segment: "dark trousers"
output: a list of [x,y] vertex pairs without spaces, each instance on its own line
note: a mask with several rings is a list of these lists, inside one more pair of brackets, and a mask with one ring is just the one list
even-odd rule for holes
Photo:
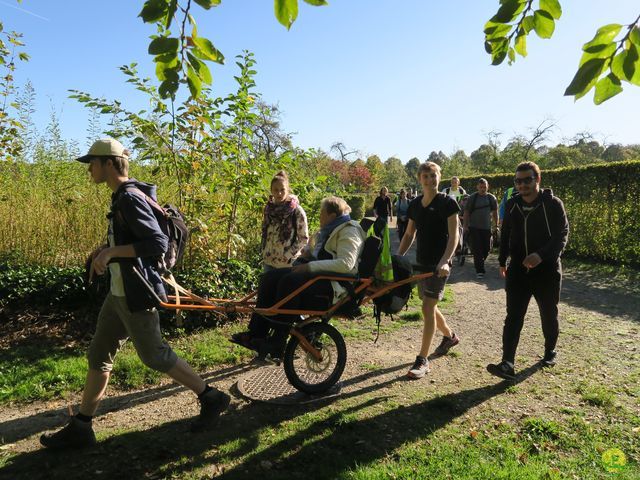
[[[256,306],[266,308],[271,307],[310,280],[321,274],[308,272],[302,273],[292,273],[291,268],[281,268],[265,272],[260,279]],[[314,310],[315,309],[326,309],[333,300],[333,290],[329,280],[320,280],[308,287],[290,300],[281,308]],[[249,330],[255,337],[266,337],[272,327],[270,319],[290,323],[297,321],[300,317],[296,315],[276,315],[268,317],[253,313],[249,325]],[[274,329],[279,337],[286,338],[288,328],[280,327]]]
[[401,241],[406,231],[407,226],[408,224],[408,220],[406,216],[404,221],[399,218],[401,217],[397,217],[397,220],[396,227],[399,238]]
[[474,259],[474,266],[477,273],[486,273],[484,263],[490,251],[491,243],[491,231],[489,230],[480,229],[469,227],[469,238],[471,245],[471,249]]
[[503,361],[514,363],[516,350],[518,345],[525,315],[532,295],[537,302],[540,314],[543,333],[545,340],[545,353],[555,350],[559,333],[558,308],[562,276],[561,271],[535,272],[535,269],[527,274],[526,269],[510,266],[507,271],[506,282],[507,314],[503,330]]

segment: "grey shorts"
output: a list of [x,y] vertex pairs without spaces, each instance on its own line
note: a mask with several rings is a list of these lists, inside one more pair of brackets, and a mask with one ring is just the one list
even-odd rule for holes
[[89,347],[88,356],[89,369],[105,372],[111,372],[117,351],[123,346],[127,339],[131,338],[137,353],[144,364],[150,368],[164,373],[174,367],[177,361],[178,357],[168,344],[162,338],[159,323],[159,316],[157,310],[153,309],[136,312],[130,312],[127,306],[126,298],[114,296],[110,292],[106,297],[99,314],[95,333]]
[[442,300],[444,296],[445,286],[449,276],[443,277],[439,277],[436,272],[432,276],[421,280],[417,283],[419,298],[421,299],[428,298],[437,299],[438,301]]

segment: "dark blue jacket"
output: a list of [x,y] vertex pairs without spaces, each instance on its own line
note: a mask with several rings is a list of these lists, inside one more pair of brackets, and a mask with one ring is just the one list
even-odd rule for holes
[[161,300],[166,301],[166,295],[163,282],[157,270],[158,262],[168,247],[168,237],[162,232],[152,208],[144,197],[130,190],[135,187],[156,201],[156,186],[133,179],[129,179],[120,186],[112,195],[111,211],[108,218],[113,218],[113,232],[116,246],[132,244],[137,257],[131,259],[121,259],[120,263],[125,293],[128,307],[133,312],[144,310],[157,306],[157,300],[151,293],[148,286],[134,273],[134,267],[141,273],[156,294]]

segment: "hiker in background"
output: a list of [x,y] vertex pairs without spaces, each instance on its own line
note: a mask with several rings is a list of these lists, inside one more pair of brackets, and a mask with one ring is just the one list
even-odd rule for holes
[[379,196],[375,199],[373,208],[375,217],[377,218],[380,217],[384,219],[387,223],[393,220],[392,205],[390,197],[388,195],[388,191],[387,187],[382,187],[380,191]]
[[465,189],[460,186],[460,179],[456,176],[451,177],[451,186],[446,188],[441,191],[455,200],[460,204],[460,201],[463,195],[467,194],[466,193]]
[[412,187],[409,187],[407,191],[407,199],[409,202],[413,200],[416,196],[414,192]]
[[299,203],[298,198],[291,193],[288,177],[285,171],[280,171],[272,178],[270,188],[271,193],[269,201],[265,206],[262,225],[262,239],[261,246],[264,272],[278,268],[290,267],[298,257],[308,241],[309,237],[306,213]]
[[[541,176],[539,167],[533,162],[524,162],[517,165],[514,182],[519,194],[507,201],[502,227],[499,260],[501,276],[505,278],[507,311],[502,336],[502,361],[498,364],[489,364],[486,369],[494,375],[511,380],[515,380],[515,356],[525,316],[531,297],[535,298],[539,309],[546,348],[541,362],[546,366],[554,366],[557,359],[556,346],[559,333],[558,308],[562,276],[561,254],[567,244],[569,226],[563,202],[552,194],[550,189],[540,189]],[[509,265],[505,264],[510,257]]]
[[177,382],[193,391],[199,399],[200,413],[191,426],[194,431],[211,426],[229,405],[230,396],[210,386],[182,359],[162,339],[155,299],[134,272],[134,267],[146,278],[156,296],[166,301],[166,295],[162,280],[156,268],[159,259],[167,250],[168,238],[161,229],[150,202],[156,202],[155,186],[128,178],[128,151],[116,140],[108,138],[96,141],[85,156],[78,158],[80,162],[89,164],[89,172],[94,183],[106,183],[112,192],[108,231],[108,244],[101,246],[92,253],[89,280],[95,275],[102,275],[109,269],[111,282],[110,289],[99,313],[95,332],[88,350],[88,371],[78,414],[63,428],[55,433],[45,434],[39,439],[42,445],[49,448],[77,448],[90,446],[96,443],[92,420],[107,387],[115,356],[128,337],[132,339],[136,352],[144,364],[150,368],[165,373]]
[[450,274],[451,260],[458,242],[458,213],[460,208],[457,202],[443,193],[437,192],[441,174],[439,166],[431,161],[419,165],[418,177],[424,192],[410,203],[408,214],[409,219],[405,235],[400,243],[398,254],[403,255],[407,252],[417,235],[417,253],[416,258],[421,270],[435,274],[418,282],[418,293],[422,301],[422,311],[424,319],[421,348],[413,365],[407,373],[408,377],[414,379],[422,378],[430,371],[428,355],[436,327],[444,336],[440,344],[435,350],[432,357],[444,355],[454,346],[459,343],[459,338],[448,325],[437,304],[443,298],[446,282]]
[[408,209],[410,201],[407,198],[405,190],[401,188],[400,192],[399,197],[395,204],[396,216],[396,227],[399,238],[401,241],[407,228],[408,218]]
[[491,249],[491,242],[492,228],[497,231],[497,199],[492,194],[488,193],[489,186],[486,179],[480,178],[477,185],[477,192],[473,193],[466,202],[463,220],[463,235],[468,235],[468,237],[474,259],[474,265],[476,272],[476,277],[480,279],[484,278],[486,272],[485,267],[485,261]]

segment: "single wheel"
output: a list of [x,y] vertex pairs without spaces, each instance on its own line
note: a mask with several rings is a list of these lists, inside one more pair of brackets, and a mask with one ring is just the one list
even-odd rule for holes
[[283,360],[285,373],[291,384],[298,390],[308,394],[315,394],[324,392],[333,386],[340,378],[345,368],[347,356],[346,347],[343,337],[333,326],[323,322],[316,322],[307,325],[300,330],[310,344],[320,352],[321,360],[316,359],[313,355],[305,350],[296,336],[291,336],[286,347]]

